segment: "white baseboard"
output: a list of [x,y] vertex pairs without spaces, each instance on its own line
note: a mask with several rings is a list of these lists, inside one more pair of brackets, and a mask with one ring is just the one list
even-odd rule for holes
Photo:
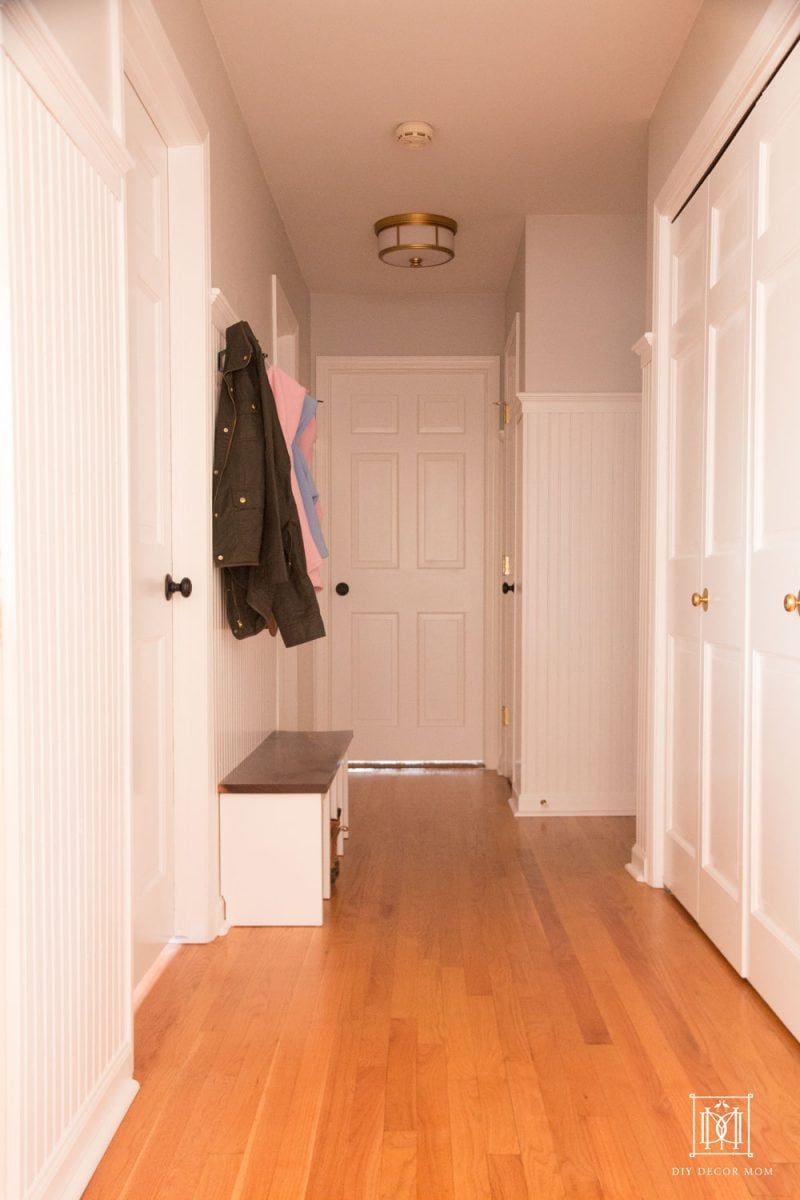
[[635,798],[633,794],[584,793],[555,793],[548,790],[545,804],[540,803],[544,797],[539,792],[515,793],[508,800],[516,817],[578,816],[635,816]]
[[645,857],[638,844],[631,849],[631,861],[626,864],[626,869],[638,883],[643,883],[647,882],[647,865]]
[[52,1161],[45,1175],[39,1179],[28,1196],[28,1200],[79,1200],[139,1089],[139,1084],[132,1078],[133,1064],[131,1047],[127,1045],[116,1058],[74,1120],[59,1152]]

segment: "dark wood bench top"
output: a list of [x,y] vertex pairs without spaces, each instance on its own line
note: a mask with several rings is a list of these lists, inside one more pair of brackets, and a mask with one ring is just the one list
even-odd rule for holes
[[277,731],[271,734],[231,772],[217,786],[220,793],[300,793],[327,792],[353,737],[352,731],[302,732]]

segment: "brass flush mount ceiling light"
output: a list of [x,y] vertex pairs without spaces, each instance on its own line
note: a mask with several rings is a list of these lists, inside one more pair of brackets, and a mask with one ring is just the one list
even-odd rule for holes
[[389,265],[416,268],[440,265],[450,261],[454,256],[454,238],[458,227],[456,221],[448,217],[429,213],[405,213],[385,217],[375,222],[374,229],[378,242],[378,253],[381,260]]

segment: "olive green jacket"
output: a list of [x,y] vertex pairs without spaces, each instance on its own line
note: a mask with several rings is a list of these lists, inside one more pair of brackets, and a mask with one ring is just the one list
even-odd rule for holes
[[223,570],[228,621],[235,636],[241,639],[261,632],[273,616],[287,646],[297,645],[325,635],[316,595],[307,573],[301,529],[291,486],[291,463],[258,342],[246,321],[228,327],[215,432],[213,491],[213,551],[215,564]]

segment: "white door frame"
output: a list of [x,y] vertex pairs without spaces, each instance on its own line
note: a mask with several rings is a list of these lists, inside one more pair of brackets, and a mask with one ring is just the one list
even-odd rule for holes
[[217,797],[213,766],[213,728],[211,643],[213,568],[210,523],[211,450],[203,401],[213,393],[210,333],[210,276],[209,129],[150,0],[123,0],[124,69],[168,147],[170,230],[173,574],[190,576],[194,585],[190,600],[177,602],[174,615],[174,695],[179,702],[173,705],[175,876],[175,940],[202,941],[213,940],[222,925],[222,904],[219,891]]
[[[385,371],[390,372],[473,371],[485,373],[487,400],[485,418],[485,480],[486,510],[484,515],[485,557],[484,585],[485,605],[484,678],[484,760],[487,768],[497,769],[499,746],[499,631],[498,586],[499,540],[497,494],[499,447],[497,406],[500,401],[500,358],[495,356],[345,356],[318,356],[316,360],[317,397],[329,402],[333,375],[340,373]],[[331,728],[331,657],[327,637],[315,642],[313,664],[314,727],[321,730]],[[324,505],[330,493],[331,468],[330,419],[326,403],[317,408],[316,481]],[[323,590],[319,597],[321,610],[326,629],[330,629],[330,575],[328,558],[322,569]]]
[[774,0],[691,138],[656,199],[653,211],[654,348],[652,370],[652,420],[649,424],[649,441],[642,446],[643,460],[653,469],[654,500],[649,526],[650,550],[651,578],[642,580],[642,586],[653,599],[651,640],[640,666],[645,694],[651,698],[648,760],[639,776],[649,779],[644,830],[637,830],[635,861],[642,864],[645,881],[656,888],[664,885],[667,687],[666,658],[666,572],[668,517],[668,441],[670,270],[671,222],[691,192],[800,35],[800,0]]

